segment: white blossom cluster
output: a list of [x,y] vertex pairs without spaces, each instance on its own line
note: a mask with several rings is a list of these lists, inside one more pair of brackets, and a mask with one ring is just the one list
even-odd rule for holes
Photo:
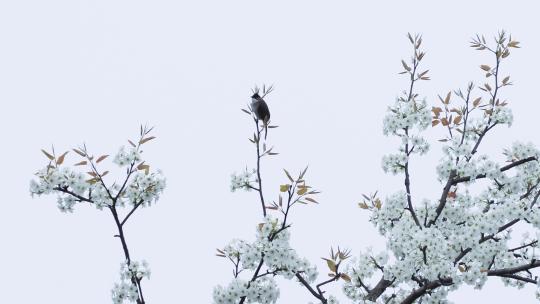
[[399,153],[395,154],[391,154],[385,155],[382,158],[382,166],[383,170],[387,173],[391,173],[395,175],[404,171],[406,162],[408,161],[408,156],[404,153]]
[[139,280],[139,281],[145,277],[148,278],[150,277],[150,270],[146,261],[141,261],[143,262],[133,261],[128,265],[127,262],[121,264],[120,273],[121,283],[115,283],[113,288],[111,292],[112,296],[112,300],[114,304],[121,304],[125,301],[131,302],[135,302],[138,298],[139,295],[137,286],[134,284],[133,280]]
[[148,174],[138,171],[140,172],[135,173],[129,185],[126,189],[123,197],[128,200],[131,204],[135,204],[139,202],[143,202],[143,206],[149,206],[154,203],[158,200],[166,185],[166,181],[162,174],[161,170],[157,170],[159,171]]
[[[257,269],[262,259],[268,273],[282,276],[288,279],[294,278],[299,273],[306,281],[313,282],[316,278],[318,274],[316,267],[310,264],[308,260],[304,258],[300,258],[294,249],[290,247],[288,229],[283,229],[282,223],[278,220],[271,217],[267,216],[264,223],[259,224],[257,228],[256,240],[252,243],[237,239],[232,240],[223,250],[227,256],[233,260],[239,261],[239,267],[243,270],[253,270]],[[261,277],[250,283],[236,277],[227,287],[219,286],[215,287],[213,295],[214,303],[238,303],[241,297],[246,296],[247,303],[275,303],[279,295],[279,290],[273,279],[268,275]],[[263,274],[262,270],[259,274]]]
[[141,156],[139,151],[135,147],[131,147],[126,152],[126,150],[125,146],[122,146],[117,153],[114,158],[113,162],[119,166],[122,167],[130,165],[130,164],[139,162],[141,160]]
[[510,108],[505,106],[494,106],[493,111],[491,118],[494,123],[503,124],[507,124],[505,125],[511,126],[513,122],[513,114]]
[[[104,208],[112,205],[113,201],[112,197],[117,196],[121,186],[117,183],[106,188],[101,181],[92,181],[92,176],[76,171],[69,167],[63,166],[56,167],[52,166],[47,167],[36,172],[37,180],[30,180],[30,191],[31,195],[44,195],[53,193],[57,194],[57,204],[59,209],[63,212],[72,212],[76,203],[80,202],[84,199],[90,200],[95,207],[100,210]],[[126,201],[133,205],[139,203],[142,207],[149,206],[158,200],[166,185],[167,184],[160,170],[156,172],[146,174],[141,171],[135,172],[130,179],[123,192],[118,198],[117,202],[117,206],[124,206]],[[117,155],[115,158],[123,158]]]
[[252,190],[251,185],[252,183],[257,182],[256,175],[256,169],[248,170],[246,167],[245,171],[239,174],[233,173],[231,176],[231,182],[230,186],[231,192],[235,192],[237,190],[241,189],[246,191],[250,191]]
[[[531,144],[515,143],[504,151],[506,163],[497,162],[484,155],[476,153],[481,132],[494,124],[511,126],[513,118],[512,113],[507,107],[494,105],[490,115],[482,113],[482,117],[476,118],[470,117],[463,133],[458,132],[443,141],[443,156],[436,169],[438,178],[445,185],[450,178],[460,181],[451,184],[439,215],[441,197],[434,200],[412,198],[416,220],[409,208],[407,191],[399,191],[380,201],[375,208],[371,208],[371,221],[387,240],[386,252],[375,254],[369,250],[349,262],[345,267],[345,273],[352,279],[343,286],[344,294],[356,303],[368,303],[366,296],[382,278],[392,282],[388,290],[376,300],[382,303],[399,303],[426,282],[440,281],[445,283],[421,297],[421,303],[449,303],[446,299],[448,292],[456,289],[464,283],[481,289],[488,278],[489,271],[527,265],[540,258],[538,241],[540,234],[540,187],[540,151]],[[431,116],[424,103],[416,104],[401,100],[389,109],[384,119],[383,129],[384,135],[394,135],[402,140],[397,153],[385,155],[382,159],[383,170],[388,173],[397,174],[403,173],[412,153],[423,154],[429,150],[428,142],[419,134],[431,123]],[[517,245],[510,226],[515,224],[534,231],[533,237],[526,235]],[[502,277],[503,282],[509,286],[522,287],[526,282],[507,277]],[[537,279],[524,270],[513,274],[526,278]],[[529,160],[510,169],[504,167],[529,158]],[[488,186],[482,190],[478,185]]]
[[401,131],[405,129],[413,130],[411,129],[425,130],[431,123],[431,113],[425,100],[419,101],[404,101],[397,99],[392,107],[391,106],[383,120],[383,131],[385,135],[401,135]]
[[[327,304],[339,304],[339,302],[335,296],[329,295],[331,296],[328,296],[327,300]],[[313,302],[309,302],[309,304],[314,304]],[[322,304],[322,302],[318,302],[320,303]]]
[[427,140],[418,134],[427,128],[431,122],[431,113],[425,100],[419,102],[414,100],[406,101],[398,99],[393,106],[389,108],[386,115],[383,120],[383,133],[386,135],[393,135],[401,138],[401,144],[399,148],[399,153],[384,155],[382,159],[382,167],[385,172],[395,174],[403,172],[408,161],[409,155],[414,154],[422,155],[428,152],[430,146]]
[[276,303],[279,296],[279,289],[274,279],[270,277],[263,277],[253,282],[249,283],[244,280],[236,278],[226,287],[218,286],[214,288],[213,294],[214,304],[234,304],[239,302],[242,297],[246,297],[245,303],[256,303],[267,304]]

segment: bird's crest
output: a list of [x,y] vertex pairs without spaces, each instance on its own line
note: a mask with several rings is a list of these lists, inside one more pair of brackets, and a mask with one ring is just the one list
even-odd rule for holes
[[[273,91],[274,90],[274,86],[272,85],[269,86],[263,85],[262,89],[262,93],[261,90],[258,86],[255,86],[252,90],[253,93],[252,98],[256,98],[258,97],[263,98]],[[261,93],[262,95],[262,96],[260,95]]]

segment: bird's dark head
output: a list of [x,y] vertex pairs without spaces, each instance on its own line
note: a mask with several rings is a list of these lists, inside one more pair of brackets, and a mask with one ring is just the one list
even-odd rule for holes
[[259,95],[258,92],[255,92],[251,97],[251,98],[258,99],[261,97]]

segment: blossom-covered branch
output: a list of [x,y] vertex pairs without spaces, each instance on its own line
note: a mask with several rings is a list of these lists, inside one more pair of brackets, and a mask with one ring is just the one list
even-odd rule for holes
[[[253,137],[249,139],[256,147],[256,166],[253,170],[246,169],[241,175],[232,175],[231,188],[232,192],[241,189],[248,191],[254,190],[258,192],[264,221],[257,226],[255,242],[248,242],[243,240],[235,239],[222,249],[217,249],[217,255],[228,259],[233,265],[233,281],[227,286],[217,286],[214,290],[213,299],[216,304],[272,303],[276,302],[279,296],[279,290],[273,277],[278,275],[288,279],[295,279],[312,295],[323,304],[336,303],[335,298],[324,295],[323,286],[340,279],[347,280],[348,276],[340,271],[339,267],[343,261],[349,257],[347,251],[338,249],[335,253],[332,249],[330,258],[326,259],[328,266],[332,272],[332,278],[318,283],[314,283],[318,273],[316,268],[307,259],[299,257],[294,249],[289,246],[290,228],[290,212],[294,205],[316,203],[315,195],[319,193],[306,183],[305,178],[307,168],[301,171],[296,178],[288,171],[284,170],[287,182],[279,186],[279,195],[277,200],[266,204],[263,192],[263,185],[261,175],[261,162],[264,157],[276,155],[272,147],[267,148],[266,137],[261,136],[263,129],[252,108],[242,110],[255,119],[255,130]],[[267,211],[279,212],[282,218],[277,218],[267,213]],[[272,88],[263,87],[263,98]],[[263,127],[272,129],[277,126],[266,125]],[[246,274],[247,279],[242,279],[240,274]]]
[[[36,173],[38,180],[32,180],[30,186],[31,195],[57,194],[58,207],[63,212],[73,212],[76,203],[89,203],[99,210],[108,209],[113,217],[117,230],[115,237],[119,237],[125,259],[120,270],[121,282],[115,285],[112,291],[113,302],[119,304],[125,301],[135,302],[141,304],[145,303],[141,282],[144,277],[149,277],[150,271],[145,261],[140,262],[132,260],[125,235],[124,226],[128,220],[139,207],[147,207],[158,200],[165,187],[165,181],[160,171],[150,173],[150,166],[141,159],[141,146],[156,137],[148,135],[152,129],[141,126],[139,139],[136,144],[129,140],[130,148],[121,147],[119,151],[115,156],[113,162],[120,167],[126,168],[126,174],[121,183],[108,184],[105,179],[109,172],[98,169],[109,155],[103,155],[96,157],[90,153],[85,145],[79,148],[72,149],[82,160],[73,165],[76,167],[87,168],[87,173],[79,172],[63,164],[69,151],[57,156],[53,148],[52,153],[42,150],[43,154],[49,159],[47,166]],[[127,205],[131,205],[131,210],[122,218],[119,210]]]
[[[480,143],[495,126],[511,125],[513,118],[507,102],[500,97],[502,89],[512,84],[509,76],[502,75],[502,63],[519,44],[503,31],[494,38],[495,43],[491,47],[484,37],[476,36],[471,46],[481,51],[486,50],[495,58],[493,68],[486,64],[479,66],[491,82],[478,87],[487,97],[475,96],[473,83],[468,84],[465,92],[458,90],[439,97],[442,106],[433,106],[429,112],[426,102],[417,100],[418,94],[412,92],[416,80],[423,78],[415,74],[420,55],[421,37],[408,35],[415,52],[410,64],[402,60],[403,73],[410,76],[409,90],[390,108],[384,120],[384,134],[401,137],[400,153],[383,156],[383,169],[394,174],[404,173],[406,190],[391,195],[383,200],[375,195],[366,196],[360,207],[372,211],[371,220],[388,241],[388,251],[377,254],[368,251],[348,265],[347,272],[352,280],[344,286],[346,295],[353,300],[387,303],[438,303],[445,301],[448,291],[457,289],[463,283],[481,288],[489,276],[500,276],[507,285],[518,286],[529,283],[536,284],[537,280],[530,270],[540,266],[535,248],[539,245],[540,211],[536,203],[540,195],[540,151],[531,144],[515,143],[503,153],[508,164],[500,165],[485,155],[479,155]],[[427,152],[428,144],[419,134],[431,123],[433,127],[442,126],[446,135],[442,139],[444,156],[437,168],[438,179],[444,184],[440,198],[435,203],[426,198],[419,203],[412,201],[409,173],[411,151]],[[536,237],[525,236],[519,246],[509,246],[509,242],[515,239],[511,229],[518,224],[536,232]],[[489,187],[473,196],[469,190],[480,180],[486,180]],[[461,106],[452,99],[453,94],[459,98]],[[414,126],[419,135],[410,135]],[[383,275],[374,278],[379,270]]]

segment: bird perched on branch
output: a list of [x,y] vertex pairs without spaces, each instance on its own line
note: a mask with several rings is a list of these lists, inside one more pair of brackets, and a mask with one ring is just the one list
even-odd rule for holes
[[258,121],[259,120],[263,121],[263,123],[265,130],[265,141],[267,136],[267,131],[270,118],[270,112],[267,104],[264,100],[263,97],[267,95],[270,92],[266,91],[264,95],[262,98],[259,94],[258,90],[257,89],[251,97],[252,98],[251,107],[252,112],[254,113],[257,120]]

